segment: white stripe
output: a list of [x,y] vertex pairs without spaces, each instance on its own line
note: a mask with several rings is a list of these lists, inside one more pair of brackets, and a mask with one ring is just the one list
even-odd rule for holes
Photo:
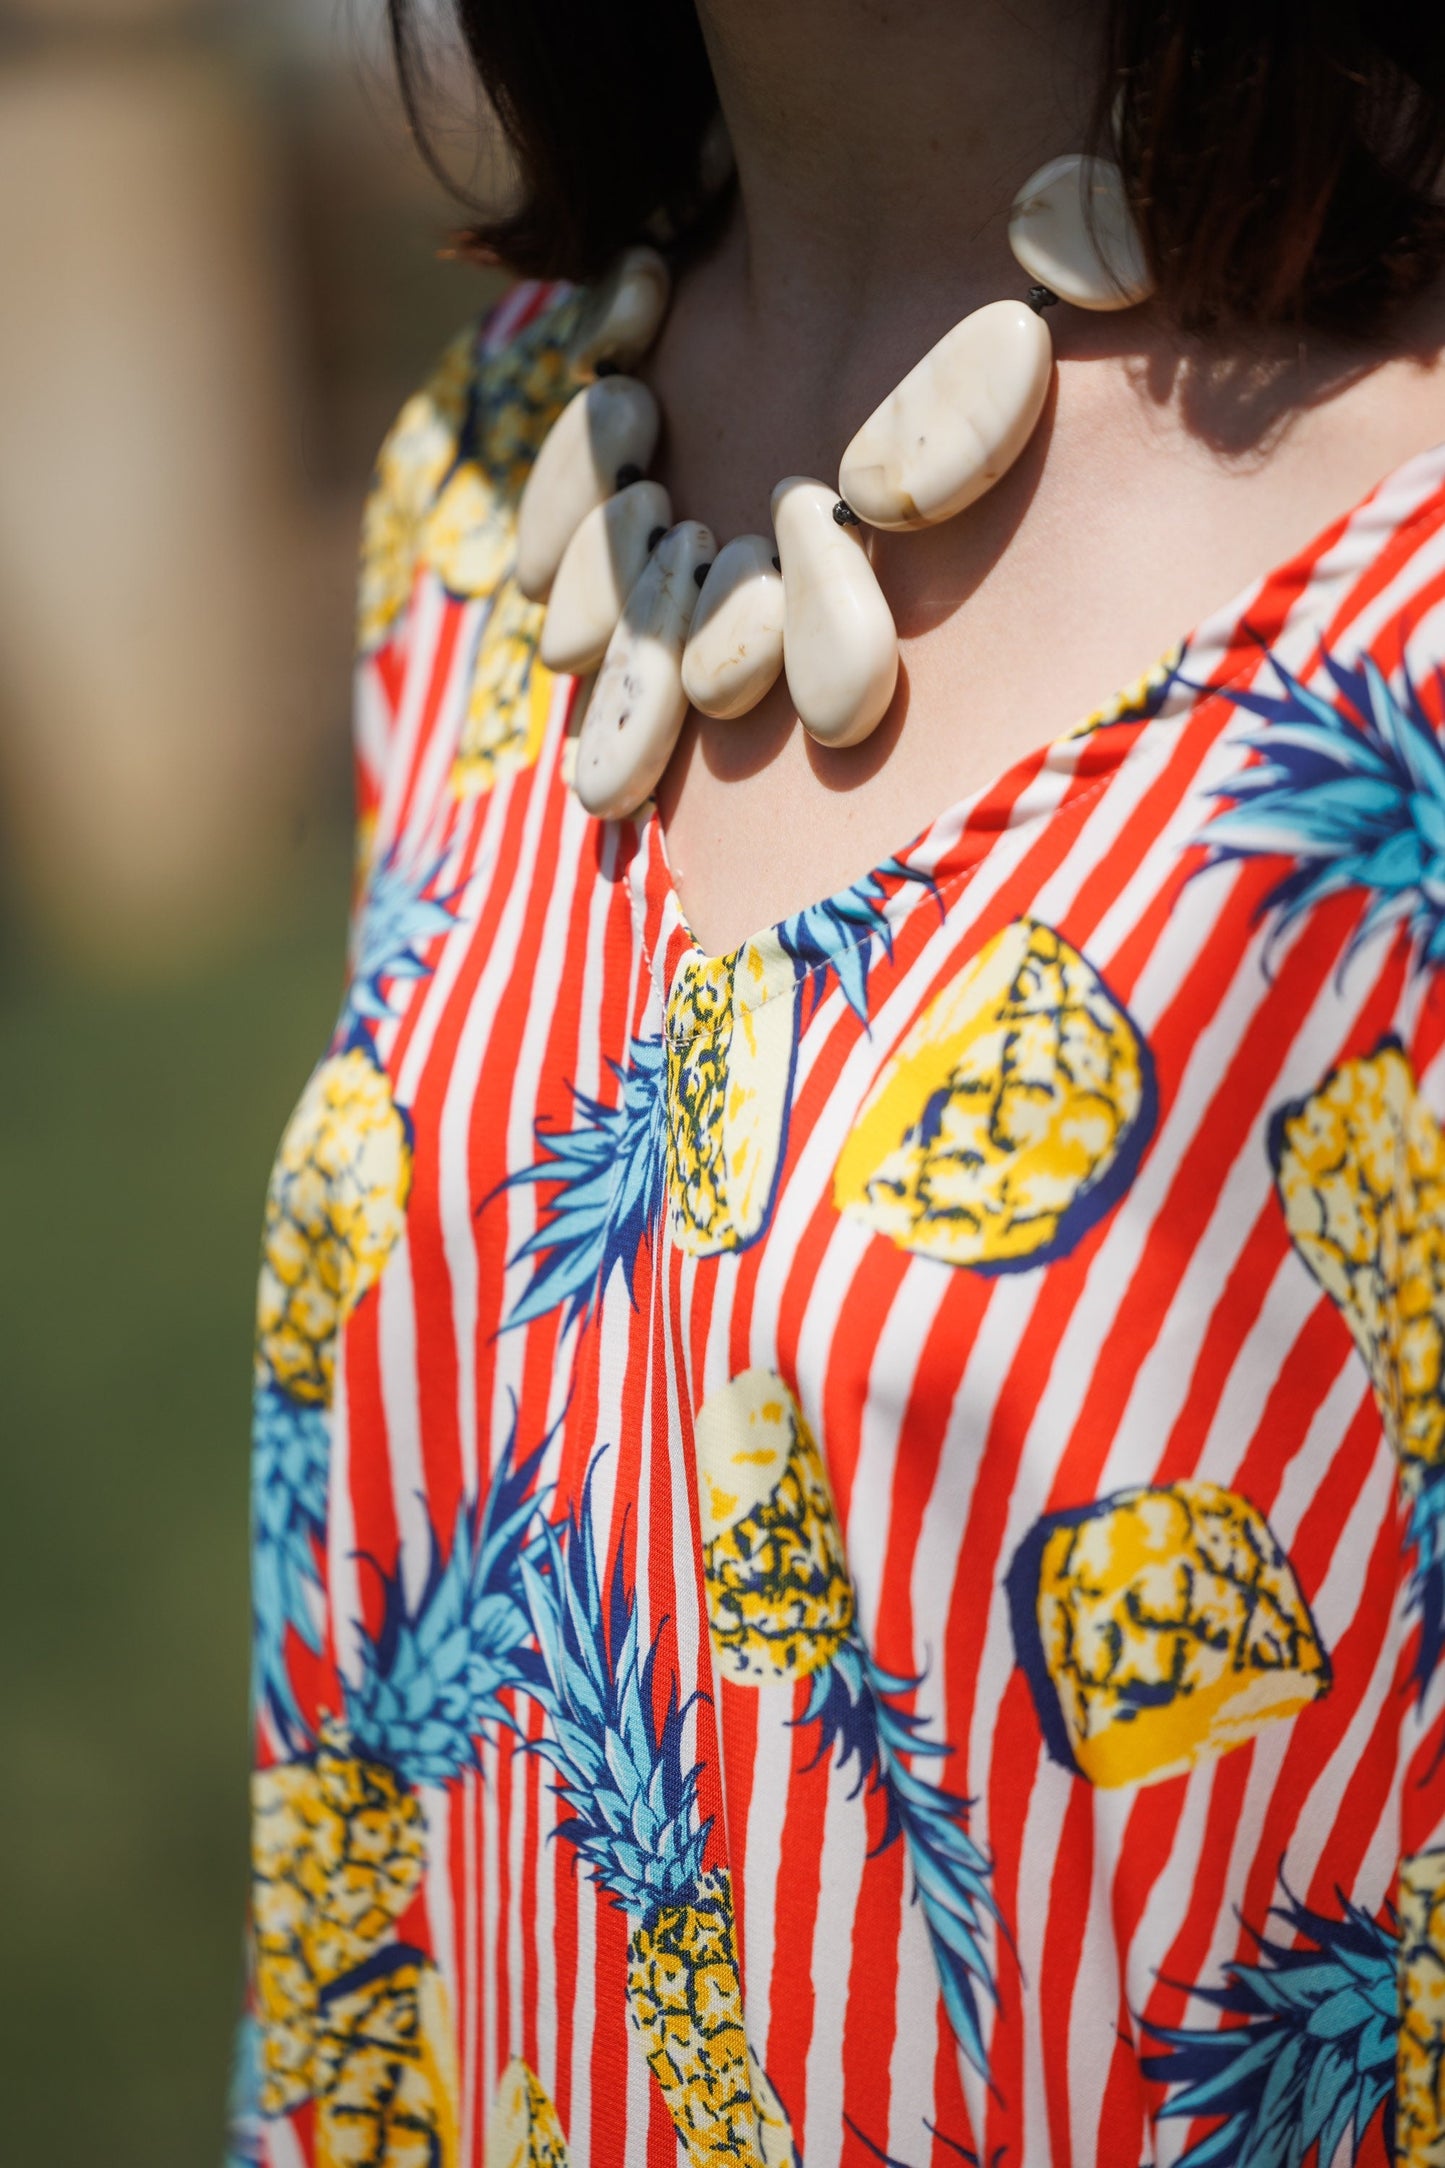
[[820,1890],[809,1972],[815,1999],[812,2031],[806,2061],[806,2137],[803,2151],[809,2168],[839,2168],[846,2136],[843,2115],[844,2037],[851,1970],[854,1923],[867,1854],[867,1818],[851,1795],[854,1775],[830,1769],[821,1848]]
[[360,1676],[361,1607],[354,1502],[351,1485],[350,1444],[344,1335],[338,1343],[334,1368],[334,1387],[329,1426],[329,1457],[326,1574],[337,1669],[342,1681],[355,1686]]
[[508,1752],[509,1820],[508,1860],[510,1883],[510,1898],[506,1925],[510,2036],[504,2045],[503,2062],[522,2053],[525,2045],[525,1968],[524,1939],[530,1924],[523,1917],[525,1860],[532,1834],[529,1821],[525,1757],[513,1749]]
[[743,1858],[745,1890],[743,1970],[747,1986],[747,2027],[754,2049],[766,2062],[772,2017],[772,1993],[776,1935],[776,1914],[783,1834],[789,1800],[789,1785],[796,1735],[790,1724],[795,1692],[790,1684],[756,1688],[758,1699],[757,1738],[746,1832],[737,1855]]
[[[899,1920],[898,1972],[889,2078],[889,2124],[886,2140],[887,2151],[902,2160],[928,2159],[930,2150],[927,2126],[936,2120],[934,2081],[942,2021],[938,1979],[922,1905],[913,1899],[911,1867],[906,1874]],[[945,2132],[956,2144],[969,2142],[969,2132]]]
[[268,2168],[307,2168],[306,2158],[292,2120],[288,2118],[262,2121],[262,2130]]
[[450,1852],[453,1793],[450,1786],[427,1785],[421,1791],[426,1833],[425,1900],[431,1949],[446,1986],[451,2010],[459,2015],[461,2007],[457,1962]]
[[[591,2080],[591,2057],[595,2027],[596,1910],[597,1896],[592,1880],[579,1872],[575,1877],[577,1896],[577,1966],[573,2013],[570,2128],[567,2134],[569,2153],[578,2168],[590,2168],[594,2158]],[[608,2168],[608,2164],[598,2161],[597,2168]]]
[[[1025,2158],[1047,2158],[1049,2130],[1039,2017],[1040,2000],[1051,1992],[1044,1961],[1046,1935],[1056,1913],[1049,1899],[1063,1826],[1078,1780],[1047,1759],[1041,1747],[1037,1752],[1037,1776],[1031,1788],[1019,1858],[1017,1916],[1012,1923],[1017,1949],[1016,1961],[1022,1974],[1024,2011],[1022,2098],[1013,2105],[1025,2131]],[[983,2098],[977,2079],[967,2090],[977,2127],[982,2128]],[[1012,1771],[1016,1791],[1021,1792],[1028,1776],[1027,1762]],[[1071,1905],[1083,1899],[1083,1892],[1071,1889],[1058,1900]],[[1059,1982],[1053,1993],[1063,1992]]]
[[481,1781],[475,1793],[481,1840],[480,1888],[481,1936],[481,2030],[482,2046],[481,2081],[483,2128],[490,2110],[491,2094],[500,2070],[497,2016],[497,1987],[502,1924],[500,1917],[499,1876],[500,1858],[498,1796],[499,1749],[486,1738],[481,1743]]
[[[432,1551],[432,1528],[427,1505],[425,1472],[421,1446],[415,1308],[408,1237],[405,1230],[392,1252],[377,1289],[378,1315],[377,1339],[382,1408],[386,1427],[386,1456],[399,1539],[398,1573],[409,1610],[416,1606],[427,1577]],[[438,1540],[449,1549],[452,1532],[450,1528],[438,1530]]]
[[474,2106],[478,2085],[476,2057],[479,2037],[478,2006],[483,1993],[480,1975],[481,1908],[477,1882],[480,1776],[470,1768],[462,1775],[459,1799],[463,1836],[463,1877],[461,1904],[464,1935],[463,1997],[460,2003],[462,2108],[462,2155],[465,2168],[470,2168],[478,2153]]
[[449,603],[437,578],[426,573],[419,579],[412,602],[404,676],[389,748],[378,810],[374,850],[380,857],[397,835],[401,807],[408,793],[422,720],[430,696],[436,651]]

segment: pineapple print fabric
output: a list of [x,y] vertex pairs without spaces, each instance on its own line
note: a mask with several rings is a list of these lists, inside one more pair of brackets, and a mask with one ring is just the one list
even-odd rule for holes
[[845,889],[716,957],[689,933],[656,816],[596,825],[564,783],[579,688],[538,663],[539,614],[511,579],[517,497],[548,422],[577,388],[566,354],[575,296],[526,286],[451,349],[384,446],[365,522],[357,699],[360,875],[345,1003],[281,1144],[265,1207],[255,1366],[253,1859],[248,1978],[228,2157],[260,2168],[830,2168],[1312,2168],[1445,2159],[1445,591],[1445,451],[1419,458],[1126,689]]

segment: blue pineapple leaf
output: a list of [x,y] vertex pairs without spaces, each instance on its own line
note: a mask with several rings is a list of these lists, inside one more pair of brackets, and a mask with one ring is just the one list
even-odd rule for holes
[[1337,697],[1332,701],[1304,686],[1277,658],[1269,658],[1283,694],[1233,689],[1224,696],[1264,726],[1243,736],[1253,762],[1212,793],[1231,802],[1213,816],[1199,839],[1209,850],[1208,865],[1274,855],[1294,862],[1263,898],[1259,915],[1272,918],[1271,943],[1324,897],[1357,888],[1367,901],[1341,962],[1342,971],[1366,940],[1400,923],[1408,926],[1417,964],[1445,957],[1445,745],[1408,671],[1402,671],[1398,694],[1370,654],[1351,668],[1325,650],[1321,657]]
[[574,1090],[580,1125],[566,1132],[537,1127],[537,1142],[546,1157],[509,1177],[506,1186],[524,1183],[556,1184],[537,1231],[509,1258],[510,1265],[537,1260],[532,1278],[505,1320],[508,1328],[529,1323],[561,1307],[567,1324],[587,1315],[617,1266],[621,1266],[631,1295],[636,1256],[660,1223],[665,1193],[666,1146],[665,1047],[660,1037],[632,1041],[627,1069],[610,1064],[619,1086],[619,1101],[613,1108]]
[[329,1416],[325,1409],[296,1400],[272,1383],[257,1384],[253,1404],[252,1451],[252,1553],[253,1697],[258,1710],[264,1709],[293,1751],[304,1751],[308,1742],[285,1659],[288,1629],[316,1654],[323,1647],[320,1623],[323,1601],[320,1561],[325,1546],[329,1467]]
[[895,857],[844,890],[781,921],[777,930],[781,947],[805,970],[818,973],[814,997],[821,993],[822,973],[831,968],[849,1005],[866,1027],[868,1021],[868,982],[874,938],[880,939],[885,956],[892,959],[893,929],[884,909],[889,892],[881,876],[920,883],[938,897],[934,878]]
[[519,1576],[542,1661],[539,1674],[527,1687],[546,1719],[546,1732],[534,1748],[551,1767],[555,1792],[566,1813],[557,1830],[616,1908],[645,1919],[663,1905],[686,1904],[696,1892],[711,1824],[698,1815],[698,1770],[685,1759],[686,1705],[679,1702],[675,1679],[658,1693],[661,1629],[644,1656],[634,1594],[627,1580],[620,1541],[605,1587],[593,1540],[592,1471],[579,1504],[560,1526],[546,1523],[520,1563]]
[[1445,1466],[1409,1462],[1406,1469],[1406,1496],[1409,1508],[1405,1542],[1413,1554],[1406,1591],[1406,1614],[1420,1618],[1421,1631],[1414,1667],[1417,1699],[1422,1701],[1445,1652]]
[[924,1736],[925,1719],[906,1705],[923,1680],[889,1673],[876,1663],[856,1634],[810,1679],[808,1700],[797,1724],[818,1726],[819,1741],[813,1765],[831,1753],[840,1769],[856,1765],[855,1792],[865,1785],[883,1800],[885,1827],[874,1851],[883,1851],[902,1836],[912,1868],[915,1898],[922,1906],[948,2017],[963,2054],[986,2081],[990,2074],[982,2033],[982,2002],[997,2000],[996,1985],[983,1940],[986,1922],[1002,1923],[992,1889],[992,1863],[965,1826],[972,1801],[922,1778],[914,1764],[945,1758],[952,1749],[944,1742]]
[[439,856],[418,865],[405,861],[394,843],[378,862],[366,891],[359,922],[354,967],[338,1034],[342,1035],[361,1018],[381,1022],[395,1013],[382,982],[405,983],[429,976],[433,967],[422,954],[432,941],[458,924],[459,914],[455,907],[460,890],[443,895],[433,893],[445,859]]
[[433,1529],[427,1576],[414,1604],[407,1598],[400,1571],[382,1577],[383,1615],[376,1639],[362,1633],[360,1679],[346,1690],[346,1712],[353,1737],[372,1757],[393,1767],[408,1783],[445,1785],[476,1762],[481,1740],[518,1727],[511,1700],[541,1677],[542,1660],[533,1645],[532,1620],[520,1594],[518,1577],[542,1503],[533,1485],[545,1446],[518,1456],[515,1414],[512,1430],[485,1498],[460,1502],[450,1546],[444,1551]]
[[1142,2059],[1146,2076],[1168,2088],[1160,2119],[1222,2119],[1181,2157],[1180,2168],[1208,2168],[1217,2161],[1233,2168],[1302,2168],[1313,2156],[1318,2168],[1327,2168],[1349,2129],[1357,2151],[1369,2124],[1386,2105],[1393,2085],[1397,2029],[1396,1936],[1339,1894],[1339,1915],[1312,1913],[1285,1889],[1285,1902],[1272,1913],[1296,1939],[1292,1944],[1250,1929],[1258,1961],[1228,1964],[1223,1987],[1190,1987],[1193,1997],[1237,2022],[1219,2026],[1142,2026],[1163,2051]]

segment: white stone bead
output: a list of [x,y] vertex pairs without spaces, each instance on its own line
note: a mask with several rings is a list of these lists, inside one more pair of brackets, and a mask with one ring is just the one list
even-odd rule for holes
[[676,744],[688,706],[681,675],[682,656],[699,591],[697,572],[712,563],[717,547],[709,530],[697,522],[683,522],[671,529],[652,554],[626,603],[595,684],[579,736],[574,787],[585,808],[600,818],[621,818],[637,810],[650,796]]
[[1052,374],[1052,342],[1041,315],[1022,301],[1000,300],[970,313],[930,351],[864,423],[844,452],[838,491],[867,523],[888,530],[915,529],[948,520],[983,495],[1016,460],[1034,430],[1047,397]]
[[759,535],[743,535],[728,542],[719,553],[702,588],[683,659],[683,686],[692,705],[710,718],[731,719],[748,712],[762,700],[776,680],[783,666],[784,591],[771,540]]
[[657,482],[641,481],[626,488],[587,514],[567,547],[552,585],[540,645],[541,660],[550,670],[581,675],[599,666],[627,599],[645,567],[651,538],[673,525],[668,492]]
[[856,528],[835,522],[836,492],[817,480],[790,476],[773,491],[772,511],[785,591],[784,654],[788,688],[801,720],[815,738],[830,746],[845,747],[861,741],[877,726],[892,700],[898,669],[897,637],[892,617]]
[[1010,209],[1008,244],[1025,272],[1068,302],[1084,309],[1107,311],[1130,307],[1145,299],[1153,288],[1118,166],[1108,160],[1071,153],[1048,162],[1025,183]]
[[565,550],[585,517],[617,490],[619,472],[630,465],[644,470],[653,455],[660,427],[659,409],[651,391],[637,380],[612,375],[590,385],[569,402],[543,442],[524,490],[518,514],[516,580],[524,595],[532,601],[545,601]]
[[632,368],[650,348],[665,317],[670,297],[670,275],[663,257],[655,250],[641,245],[625,250],[599,285],[586,298],[568,346],[568,359],[575,372],[590,376],[601,362],[622,369]]

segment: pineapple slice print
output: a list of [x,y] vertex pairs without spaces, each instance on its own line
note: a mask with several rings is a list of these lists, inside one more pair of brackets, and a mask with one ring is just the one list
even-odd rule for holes
[[381,450],[363,518],[358,613],[358,643],[364,652],[382,643],[410,599],[424,514],[456,458],[473,370],[474,336],[469,330],[451,343],[430,381],[407,402]]
[[510,576],[497,588],[481,636],[450,782],[454,794],[462,798],[488,791],[505,775],[535,764],[551,711],[556,679],[537,656],[545,606],[529,603]]
[[565,2137],[554,2105],[536,2075],[522,2059],[514,2058],[502,2073],[487,2130],[483,2168],[568,2168],[569,2157]]
[[531,1689],[548,1722],[540,1750],[550,1763],[567,1817],[558,1827],[598,1886],[629,1919],[627,1995],[632,2023],[690,2168],[766,2168],[794,2157],[785,2117],[771,2087],[755,2092],[746,2031],[730,1878],[726,1867],[705,1864],[710,1830],[698,1807],[699,1769],[684,1760],[685,1719],[675,1682],[659,1715],[656,1675],[659,1649],[642,1647],[635,1595],[626,1582],[620,1546],[605,1587],[593,1544],[590,1482],[575,1512],[560,1529],[541,1523],[539,1547],[524,1554],[518,1568],[546,1676]]
[[814,1673],[831,1661],[852,1631],[856,1606],[822,1459],[793,1396],[776,1372],[757,1367],[741,1374],[708,1398],[696,1420],[696,1436],[707,1598],[713,1646],[721,1669],[738,1683],[754,1685],[791,1680]]
[[1024,919],[997,934],[912,1026],[865,1100],[835,1169],[836,1207],[915,1254],[988,1272],[1030,1268],[1067,1254],[1128,1188],[1155,1123],[1156,1091],[1149,1048],[1126,1012],[1085,958],[1049,926]]
[[253,1930],[257,2008],[261,2031],[260,2107],[269,2116],[290,2112],[318,2090],[322,1994],[330,1985],[363,1965],[393,1939],[395,1924],[420,1890],[426,1854],[421,1805],[388,1768],[357,1756],[343,1726],[325,1724],[315,1756],[262,1771],[253,1780]]
[[272,1381],[298,1401],[329,1407],[333,1393],[335,1339],[346,1316],[378,1278],[403,1229],[411,1175],[411,1144],[407,1121],[392,1099],[388,1078],[366,1042],[359,1040],[324,1061],[310,1080],[283,1138],[268,1192],[258,1310],[258,1357]]
[[1445,1849],[1435,1849],[1401,1861],[1397,1902],[1400,1936],[1398,1963],[1399,2036],[1396,2069],[1395,2161],[1403,2168],[1438,2168],[1445,2159]]
[[1370,1055],[1342,1061],[1307,1098],[1277,1109],[1269,1130],[1269,1152],[1288,1231],[1305,1264],[1340,1309],[1369,1372],[1391,1443],[1403,1463],[1432,1468],[1445,1460],[1445,1137],[1418,1093],[1410,1064],[1398,1043],[1387,1039]]
[[784,1147],[796,1041],[795,967],[775,935],[768,933],[723,959],[690,952],[681,961],[668,999],[665,1031],[667,1124],[666,1165],[669,1227],[674,1243],[699,1257],[741,1249],[762,1234],[770,1215]]
[[322,2085],[316,2115],[316,2168],[459,2168],[458,2080],[451,2018],[444,1986],[432,1965],[408,1952],[379,1975],[337,1984],[323,1999]]
[[1242,1744],[1270,1722],[1292,1718],[1330,1688],[1330,1665],[1291,1566],[1260,1512],[1245,1498],[1211,1483],[1186,1482],[1125,1492],[1041,1519],[1018,1551],[1007,1580],[1016,1654],[1029,1680],[1044,1736],[1054,1757],[1099,1788],[1158,1782]]
[[1423,1623],[1415,1677],[1422,1693],[1445,1650],[1445,1136],[1417,1090],[1411,1065],[1396,1041],[1386,1039],[1370,1055],[1343,1060],[1308,1097],[1278,1108],[1270,1124],[1268,1148],[1287,1228],[1301,1260],[1339,1308],[1369,1374],[1385,1429],[1398,1460],[1415,1558],[1407,1599]]
[[258,2107],[264,2117],[284,2116],[315,2099],[318,2163],[327,2168],[455,2168],[459,2158],[453,2038],[443,1985],[430,1961],[396,1941],[397,1923],[419,1893],[424,1868],[425,1836],[421,1804],[391,1769],[360,1756],[343,1725],[328,1722],[314,1757],[264,1771],[253,1780],[253,1927],[255,2012],[259,2044]]
[[363,522],[358,642],[365,652],[385,641],[407,606],[418,568],[430,566],[450,593],[462,599],[483,598],[494,591],[512,562],[516,506],[533,457],[556,416],[577,385],[564,352],[578,303],[570,299],[542,317],[505,351],[480,364],[475,330],[468,329],[449,347],[431,380],[403,409],[379,456]]

